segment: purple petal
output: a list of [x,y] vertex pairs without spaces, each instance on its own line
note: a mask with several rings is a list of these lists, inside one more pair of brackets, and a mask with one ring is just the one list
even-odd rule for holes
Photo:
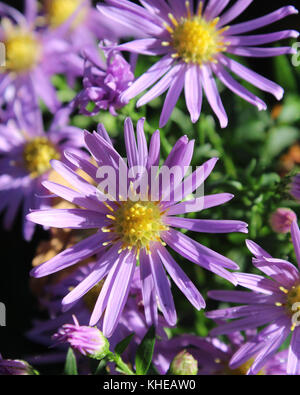
[[288,357],[287,372],[288,375],[299,375],[300,371],[300,326],[296,327],[292,335],[291,344],[290,344]]
[[53,258],[46,262],[33,269],[30,273],[31,276],[38,278],[49,275],[58,271],[62,270],[79,262],[91,256],[100,251],[104,248],[102,243],[106,237],[102,232],[99,232],[83,240],[71,247],[65,250],[57,255]]
[[230,69],[234,73],[246,81],[247,81],[258,88],[262,90],[270,93],[274,95],[278,99],[276,100],[281,100],[283,96],[284,90],[280,86],[260,75],[250,69],[231,59],[220,54],[218,58],[222,64]]
[[201,68],[202,80],[202,85],[208,101],[212,109],[219,119],[221,127],[224,128],[228,125],[228,119],[224,108],[214,79],[211,70],[209,66],[204,66]]
[[45,210],[33,211],[27,215],[27,219],[33,222],[37,223],[41,225],[60,228],[83,229],[90,229],[99,228],[105,225],[106,217],[94,211],[82,209],[51,209]]
[[118,321],[128,297],[131,281],[133,277],[136,265],[136,258],[132,252],[124,252],[120,258],[120,263],[117,269],[117,273],[111,288],[103,323],[103,333],[105,337],[110,337],[114,331],[118,323]]
[[159,305],[167,322],[172,326],[176,325],[177,317],[176,311],[175,309],[173,297],[170,289],[170,285],[165,272],[158,255],[157,254],[156,250],[153,249],[149,258],[151,269],[157,296],[159,301]]
[[221,193],[219,194],[205,196],[191,200],[185,201],[172,206],[168,210],[167,215],[178,215],[187,213],[192,212],[198,212],[209,208],[218,206],[223,204],[231,200],[235,196],[227,193]]
[[205,302],[199,291],[197,289],[181,268],[164,247],[159,246],[157,251],[160,258],[167,271],[175,283],[178,287],[192,304],[196,309],[200,310],[201,308],[205,308]]
[[163,107],[160,119],[159,125],[160,127],[164,127],[168,121],[179,98],[182,91],[184,85],[185,75],[185,71],[186,71],[185,67],[182,67],[174,77],[167,94],[166,97]]
[[165,223],[170,226],[180,228],[191,230],[196,232],[213,233],[226,233],[237,232],[248,233],[247,227],[246,223],[240,221],[228,220],[208,220],[194,219],[175,217],[166,217],[164,220]]
[[187,107],[191,117],[193,123],[197,122],[200,116],[202,104],[202,87],[200,79],[200,71],[198,65],[190,64],[187,68],[185,75],[185,98]]

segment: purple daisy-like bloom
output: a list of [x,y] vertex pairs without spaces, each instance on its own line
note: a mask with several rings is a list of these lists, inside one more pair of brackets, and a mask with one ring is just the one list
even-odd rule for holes
[[[83,81],[83,89],[78,95],[75,100],[75,105],[78,104],[80,108],[80,113],[90,116],[96,115],[101,110],[109,110],[112,115],[117,116],[117,110],[123,107],[126,103],[122,102],[120,99],[121,94],[128,88],[134,79],[134,76],[130,64],[125,60],[121,54],[115,51],[111,51],[106,55],[104,60],[97,51],[91,51],[85,51],[86,58]],[[93,101],[94,107],[92,111],[87,110],[87,105]]]
[[10,229],[17,214],[19,208],[23,202],[23,235],[26,240],[30,240],[34,231],[33,223],[24,219],[30,209],[36,209],[50,206],[52,200],[46,198],[49,193],[41,184],[42,181],[47,179],[51,171],[51,167],[49,161],[52,159],[62,159],[66,164],[67,162],[63,155],[64,150],[68,148],[85,157],[86,155],[81,149],[84,144],[82,131],[76,127],[68,126],[65,121],[63,123],[59,116],[54,119],[47,133],[43,129],[41,112],[35,107],[33,111],[26,107],[27,113],[27,117],[23,118],[25,108],[19,109],[19,102],[16,102],[15,109],[16,112],[15,119],[10,119],[7,123],[0,126],[0,155],[1,153],[0,166],[1,171],[0,180],[0,212],[5,210],[4,219],[4,223],[5,229]]
[[[32,329],[25,334],[31,341],[48,346],[52,346],[51,337],[57,330],[60,326],[72,321],[72,315],[76,316],[81,325],[88,325],[91,313],[100,291],[104,283],[104,279],[95,285],[84,297],[77,301],[69,310],[62,312],[61,300],[70,290],[74,288],[79,284],[91,273],[96,262],[92,262],[88,264],[81,266],[57,284],[48,286],[46,291],[49,296],[44,300],[40,300],[41,304],[49,311],[50,319],[42,321],[35,319]],[[142,302],[140,274],[139,267],[137,267],[134,274],[128,298],[117,326],[111,337],[109,337],[110,350],[114,350],[117,344],[132,333],[134,334],[129,346],[122,355],[122,359],[134,365],[135,357],[137,348],[146,334],[149,328],[145,320],[144,307]],[[53,362],[65,362],[66,344],[60,343],[57,350],[54,354],[27,358],[28,361],[37,364]],[[156,334],[162,339],[167,340],[167,336],[164,330],[168,325],[160,313],[158,316],[158,325],[156,329]],[[111,371],[117,374],[112,363],[110,367]],[[98,327],[101,331],[102,327],[102,322],[100,321]]]
[[88,356],[94,358],[101,359],[105,357],[109,351],[109,344],[107,340],[103,335],[100,330],[95,327],[84,326],[80,326],[75,316],[73,316],[74,324],[65,324],[59,329],[57,333],[53,335],[53,339],[58,343],[69,343],[72,348],[76,350],[84,356]]
[[0,353],[0,375],[34,375],[38,373],[25,361],[19,360],[3,359]]
[[[93,286],[106,277],[104,285],[100,293],[91,317],[90,325],[95,325],[104,313],[103,332],[106,337],[110,337],[117,324],[127,299],[138,258],[140,263],[143,302],[147,324],[157,323],[157,301],[169,325],[175,325],[177,318],[174,303],[165,269],[175,283],[197,309],[205,307],[205,301],[166,248],[167,244],[185,258],[235,283],[235,276],[226,270],[239,268],[233,261],[196,242],[186,235],[172,228],[182,228],[198,232],[212,233],[247,232],[247,224],[240,221],[204,220],[176,217],[191,211],[195,212],[222,204],[232,199],[233,195],[227,194],[208,195],[181,202],[203,184],[217,162],[216,158],[211,159],[184,179],[193,154],[194,142],[184,136],[177,141],[162,167],[158,168],[160,157],[160,140],[159,131],[154,132],[148,149],[143,127],[144,119],[139,120],[137,126],[137,143],[132,122],[128,117],[125,122],[125,143],[128,161],[128,165],[115,149],[103,125],[99,124],[98,131],[92,134],[85,132],[86,147],[97,163],[97,167],[78,156],[65,152],[69,161],[89,175],[99,187],[90,184],[60,161],[52,160],[52,167],[74,187],[76,191],[51,182],[43,182],[44,186],[57,195],[84,208],[67,210],[41,210],[30,213],[27,218],[32,221],[47,226],[78,229],[99,229],[96,233],[34,269],[31,274],[36,277],[42,277],[66,268],[98,252],[103,252],[91,274],[62,300],[66,308],[87,293]],[[110,174],[114,179],[107,182],[105,174]],[[172,176],[164,174],[171,170],[175,171]]]
[[[100,281],[70,308],[66,311],[62,311],[61,299],[70,292],[69,291],[79,285],[87,276],[91,274],[96,263],[95,261],[80,267],[57,284],[51,285],[46,287],[46,291],[49,296],[46,300],[41,299],[40,302],[48,311],[51,319],[44,321],[35,321],[32,329],[27,333],[27,337],[33,341],[49,346],[50,336],[63,324],[72,320],[74,314],[82,325],[89,325],[90,314],[93,309],[94,305],[103,286],[104,280]],[[132,280],[128,298],[116,329],[109,339],[112,351],[116,344],[130,334],[135,333],[134,340],[137,346],[141,341],[147,332],[148,328],[143,312],[143,307],[141,291],[140,270],[137,266]],[[167,338],[163,328],[168,326],[163,317],[159,314],[158,318],[157,335],[166,340]],[[102,321],[98,327],[102,330]]]
[[[228,334],[234,331],[260,327],[264,325],[269,324],[249,341],[244,344],[233,356],[230,363],[231,368],[235,369],[250,359],[255,359],[249,370],[249,374],[257,374],[266,363],[275,353],[289,335],[292,334],[291,342],[288,350],[287,373],[293,375],[300,374],[300,328],[299,324],[300,308],[300,272],[294,265],[287,261],[273,258],[265,251],[252,241],[247,241],[248,248],[254,254],[253,265],[271,278],[266,278],[260,275],[241,273],[235,273],[239,285],[252,290],[252,292],[236,291],[212,291],[208,293],[211,298],[218,300],[243,304],[242,306],[208,312],[208,317],[215,319],[234,319],[234,321],[221,325],[211,331],[212,335]],[[291,228],[291,233],[298,264],[300,263],[300,231],[295,220]]]
[[[166,374],[169,370],[171,362],[176,355],[183,350],[185,350],[192,355],[198,363],[198,375],[246,375],[248,370],[251,365],[251,360],[247,361],[242,365],[234,370],[229,367],[230,360],[236,350],[242,346],[245,342],[244,336],[239,331],[228,335],[229,344],[225,343],[216,338],[209,338],[211,337],[202,338],[194,335],[184,334],[166,341],[162,341],[157,344],[154,355],[153,362],[160,374]],[[286,375],[287,351],[281,351],[268,360],[266,364],[259,373],[261,375]],[[246,339],[251,339],[256,334],[256,330],[246,330]]]
[[12,106],[15,98],[27,100],[35,101],[37,97],[43,100],[51,112],[55,112],[59,109],[61,105],[57,97],[55,89],[51,82],[51,78],[54,74],[63,73],[69,78],[83,74],[83,61],[77,54],[78,51],[72,43],[66,40],[66,32],[71,21],[67,21],[64,25],[56,29],[52,29],[39,26],[38,3],[36,0],[25,0],[25,10],[24,15],[15,9],[3,3],[0,3],[0,15],[1,19],[0,28],[0,36],[1,40],[5,46],[6,58],[4,67],[1,67],[0,82],[0,96],[1,94],[0,106],[7,105]]
[[194,6],[194,1],[158,0],[153,1],[141,0],[142,7],[126,0],[106,0],[106,5],[98,5],[99,11],[106,17],[125,26],[138,26],[145,35],[145,38],[120,45],[119,49],[141,54],[162,56],[162,58],[132,84],[122,97],[127,101],[152,86],[152,88],[138,100],[137,106],[142,106],[168,90],[160,118],[160,127],[165,126],[184,88],[186,104],[193,123],[198,120],[201,113],[203,90],[211,107],[218,118],[222,127],[227,127],[228,120],[213,74],[229,89],[261,110],[266,109],[266,104],[234,79],[228,70],[255,86],[274,95],[279,101],[283,95],[283,89],[279,86],[227,56],[225,53],[249,57],[270,57],[293,53],[293,49],[289,47],[261,47],[261,45],[292,37],[298,37],[298,32],[290,30],[258,35],[243,35],[249,32],[273,23],[297,11],[293,6],[286,6],[265,16],[249,21],[231,25],[232,21],[236,18],[251,4],[253,0],[238,0],[230,8],[226,8],[230,0],[196,1]]
[[107,19],[102,17],[92,4],[91,0],[43,0],[43,15],[47,24],[51,29],[55,29],[63,27],[67,27],[67,39],[70,40],[75,51],[79,53],[82,49],[90,46],[94,46],[95,42],[95,38],[100,39],[117,39],[121,37],[133,35],[136,36],[136,30],[125,28],[121,25],[117,24],[113,24]]

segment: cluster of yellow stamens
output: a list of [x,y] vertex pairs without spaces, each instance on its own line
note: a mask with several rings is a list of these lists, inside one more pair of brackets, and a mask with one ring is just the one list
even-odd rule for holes
[[26,168],[30,174],[32,178],[38,177],[46,172],[51,169],[50,160],[55,159],[60,159],[60,154],[57,150],[53,143],[45,137],[36,137],[36,138],[28,142],[25,146],[23,153],[23,157]]
[[128,200],[118,202],[118,207],[115,211],[107,204],[113,212],[106,217],[112,221],[111,225],[102,228],[102,232],[113,232],[115,237],[114,241],[121,241],[122,245],[121,251],[127,249],[131,250],[134,249],[139,254],[140,249],[145,248],[148,253],[150,253],[150,244],[157,241],[164,245],[160,237],[161,232],[169,229],[163,222],[163,216],[165,212],[161,210],[158,202],[146,201],[141,200],[137,201]]
[[221,52],[225,51],[230,43],[223,41],[222,33],[228,29],[228,27],[217,30],[217,24],[220,18],[216,18],[211,21],[207,21],[202,15],[203,2],[201,2],[196,15],[192,15],[189,2],[186,0],[187,16],[177,20],[172,14],[168,14],[171,24],[164,23],[165,27],[170,34],[170,41],[163,41],[162,46],[172,46],[175,52],[172,55],[173,58],[179,58],[188,63],[192,63],[201,65],[208,62],[217,62],[216,55]]
[[295,322],[296,322],[300,324],[300,284],[292,287],[289,290],[281,286],[279,289],[286,295],[286,302],[284,303],[276,302],[275,305],[279,307],[285,306],[283,307],[285,307],[288,314],[288,315],[292,317],[292,321],[291,332],[292,330],[293,332],[296,327],[297,326]]
[[2,26],[5,33],[4,42],[6,54],[5,65],[5,70],[6,70],[18,73],[26,72],[30,70],[36,66],[40,60],[41,56],[41,46],[34,33],[18,26],[12,24],[7,18],[2,21]]
[[88,9],[88,5],[80,5],[86,0],[45,0],[45,8],[49,25],[54,29],[62,24],[75,13],[77,9],[81,6],[81,7],[74,18],[74,20],[72,23],[72,27],[75,28],[86,18]]

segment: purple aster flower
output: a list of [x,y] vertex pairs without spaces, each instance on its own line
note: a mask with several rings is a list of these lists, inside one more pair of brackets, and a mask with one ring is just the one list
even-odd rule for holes
[[[85,51],[86,58],[83,81],[83,89],[75,99],[75,105],[79,103],[80,111],[83,114],[92,116],[97,114],[101,110],[109,110],[112,115],[117,116],[116,110],[121,108],[126,104],[120,100],[120,96],[130,85],[134,79],[130,64],[126,62],[126,61],[121,54],[111,50],[107,55],[104,60],[97,51]],[[86,106],[92,102],[94,105],[93,111],[89,111]]]
[[83,146],[83,139],[82,130],[68,125],[57,116],[53,121],[47,133],[43,129],[41,112],[36,108],[27,113],[27,119],[23,117],[24,107],[21,111],[16,104],[15,109],[17,114],[15,119],[10,119],[7,123],[0,126],[0,151],[1,155],[0,166],[1,170],[0,183],[0,198],[1,196],[0,212],[5,210],[4,219],[4,223],[5,229],[10,229],[17,214],[19,208],[23,202],[23,235],[26,240],[30,240],[32,236],[34,229],[33,223],[25,219],[26,214],[32,209],[47,207],[51,204],[51,200],[45,197],[50,194],[41,184],[42,181],[47,179],[51,171],[51,167],[49,161],[52,159],[61,159],[65,162],[67,162],[63,155],[64,149],[68,148],[81,155],[87,156],[84,152],[79,149]]
[[82,75],[83,69],[83,61],[76,54],[75,48],[65,39],[66,31],[66,26],[53,30],[39,27],[38,8],[38,2],[35,0],[25,0],[25,16],[13,8],[3,3],[0,3],[0,13],[1,17],[0,30],[1,41],[4,43],[6,51],[6,63],[0,75],[0,94],[1,96],[0,105],[8,104],[13,105],[15,97],[34,102],[36,97],[41,98],[47,106],[52,112],[56,112],[60,105],[56,95],[55,89],[51,82],[51,77],[57,73],[63,73],[71,77]]
[[168,90],[160,118],[160,127],[165,126],[184,87],[186,104],[191,116],[192,122],[196,122],[199,118],[201,111],[203,90],[210,105],[218,118],[222,127],[226,127],[228,122],[227,116],[221,100],[213,74],[229,89],[261,110],[266,109],[266,104],[260,99],[246,89],[231,76],[228,70],[262,90],[272,93],[279,101],[283,95],[283,89],[279,86],[225,55],[230,54],[248,57],[269,57],[293,53],[292,47],[261,47],[261,45],[292,37],[298,37],[298,32],[291,30],[282,31],[268,34],[252,35],[242,35],[249,32],[273,23],[291,14],[298,13],[293,6],[287,6],[260,18],[245,22],[231,25],[232,21],[240,15],[253,2],[249,0],[238,0],[229,8],[225,10],[230,0],[196,1],[195,10],[193,1],[160,0],[150,1],[146,0],[140,1],[144,7],[136,5],[130,1],[106,0],[107,5],[98,5],[99,11],[106,17],[125,26],[139,26],[146,38],[141,39],[120,45],[119,49],[152,56],[162,56],[162,58],[132,84],[122,97],[126,101],[138,95],[146,89],[153,86],[147,93],[138,100],[137,106],[142,106]]
[[69,343],[72,348],[76,350],[83,355],[91,357],[97,359],[102,359],[108,354],[109,350],[109,344],[107,340],[103,335],[101,331],[95,327],[84,326],[80,326],[75,316],[73,316],[74,324],[65,324],[61,327],[57,333],[53,335],[53,339],[58,343]]
[[[47,296],[40,300],[41,305],[47,309],[51,318],[43,321],[35,320],[33,327],[26,335],[31,341],[47,346],[52,346],[51,336],[64,324],[72,321],[72,315],[76,316],[81,325],[88,325],[91,313],[100,291],[104,283],[104,279],[97,284],[81,299],[69,310],[62,312],[61,300],[68,292],[79,284],[91,273],[96,262],[90,262],[89,264],[81,266],[61,281],[54,285],[46,286],[45,290]],[[122,359],[127,362],[134,364],[137,347],[140,343],[149,329],[145,320],[144,311],[144,307],[142,301],[140,275],[139,267],[137,267],[134,274],[128,298],[118,324],[112,336],[109,338],[110,348],[113,351],[119,342],[134,332],[134,336],[126,350],[122,355]],[[43,363],[62,362],[65,360],[66,344],[59,343],[55,353],[34,357],[27,357],[27,361],[32,361],[35,365]],[[161,314],[158,315],[158,324],[156,332],[160,339],[167,340],[167,336],[163,328],[168,326]],[[89,372],[86,368],[84,360],[78,358],[78,362],[81,366],[81,370]],[[112,363],[110,366],[111,372],[117,373]],[[102,322],[100,322],[97,328],[102,329]]]
[[293,177],[290,189],[290,192],[293,197],[298,200],[300,200],[300,174],[297,174],[297,175]]
[[[62,298],[68,294],[70,290],[79,285],[87,276],[91,274],[96,263],[95,261],[88,264],[81,266],[58,283],[46,286],[45,290],[47,296],[39,300],[41,305],[47,309],[51,318],[46,321],[35,321],[33,327],[27,334],[28,338],[41,344],[48,346],[51,335],[63,324],[71,321],[74,314],[77,318],[84,326],[89,324],[90,314],[93,309],[104,283],[104,279],[99,282],[71,307],[63,312],[61,302]],[[138,345],[146,334],[148,327],[144,317],[141,290],[140,271],[138,266],[134,274],[128,298],[118,324],[115,331],[109,339],[112,351],[116,344],[130,334],[135,332],[134,342]],[[159,313],[158,320],[157,335],[164,339],[167,338],[163,328],[168,326],[163,317]],[[102,321],[98,327],[102,329]]]
[[298,218],[297,217],[294,211],[288,208],[279,208],[271,215],[270,220],[270,224],[273,230],[274,231],[278,233],[286,233],[290,232],[292,222],[296,220]]
[[43,14],[46,23],[50,28],[55,29],[63,27],[67,27],[67,37],[72,43],[73,48],[77,51],[80,52],[88,46],[93,46],[95,42],[95,38],[100,39],[117,39],[121,37],[133,35],[136,36],[136,30],[125,28],[122,25],[109,23],[110,21],[102,17],[99,13],[93,6],[91,0],[43,0]]
[[[266,278],[256,274],[235,273],[238,283],[242,286],[251,290],[253,292],[235,291],[209,291],[209,296],[217,300],[243,304],[242,306],[208,312],[209,317],[215,319],[235,319],[212,330],[212,335],[228,334],[234,331],[260,327],[268,324],[252,339],[244,344],[233,356],[230,363],[231,368],[235,369],[253,357],[254,362],[249,370],[249,374],[257,374],[283,343],[288,336],[292,334],[291,342],[288,350],[287,373],[293,375],[300,374],[300,328],[299,324],[300,308],[300,272],[294,265],[284,260],[272,258],[268,253],[252,241],[247,241],[248,248],[254,254],[253,265],[271,278]],[[291,233],[298,264],[300,263],[300,231],[295,220],[291,227]]]
[[[43,185],[58,196],[84,207],[84,209],[58,210],[37,210],[28,215],[29,220],[47,226],[78,229],[99,229],[96,233],[36,268],[32,272],[33,277],[42,277],[66,268],[98,252],[103,252],[91,274],[62,300],[66,308],[87,293],[93,286],[106,277],[104,285],[100,293],[91,317],[90,325],[95,325],[104,314],[103,332],[106,337],[110,337],[117,324],[127,299],[138,258],[140,263],[143,302],[148,325],[157,323],[157,301],[169,325],[175,325],[177,318],[174,303],[165,269],[175,283],[197,309],[204,308],[205,302],[201,295],[168,251],[166,244],[187,259],[235,283],[235,277],[225,269],[238,269],[237,265],[229,259],[198,243],[174,228],[182,228],[198,232],[214,233],[247,232],[247,225],[240,221],[220,221],[182,218],[176,216],[193,211],[197,211],[222,204],[230,200],[233,196],[229,194],[210,195],[180,202],[203,184],[217,162],[216,158],[211,159],[184,179],[193,154],[194,142],[184,136],[177,141],[161,169],[158,168],[160,157],[160,142],[159,131],[154,132],[148,149],[143,128],[144,119],[139,120],[137,126],[137,143],[131,119],[125,120],[125,143],[128,161],[128,165],[115,149],[103,125],[99,125],[98,132],[92,134],[85,132],[86,147],[96,161],[97,167],[77,155],[65,153],[68,160],[88,174],[99,186],[95,187],[80,177],[69,167],[57,160],[52,160],[52,167],[74,187],[76,191],[51,182],[44,182]],[[170,169],[176,172],[167,178],[166,174]],[[106,171],[115,180],[106,180]]]
[[17,360],[3,359],[0,353],[0,375],[34,375],[39,373],[33,369],[26,361],[21,360]]
[[[241,347],[246,342],[244,337],[239,331],[228,335],[229,343],[225,343],[216,338],[207,337],[203,338],[193,335],[181,335],[166,341],[158,342],[153,359],[154,364],[160,374],[165,374],[169,371],[171,363],[174,357],[184,350],[193,356],[198,363],[198,375],[246,375],[249,368],[253,362],[251,359],[234,370],[229,367],[230,360],[237,349]],[[266,364],[259,373],[261,375],[286,375],[287,351],[281,351],[268,360]],[[251,339],[256,334],[256,330],[246,330],[246,339]]]

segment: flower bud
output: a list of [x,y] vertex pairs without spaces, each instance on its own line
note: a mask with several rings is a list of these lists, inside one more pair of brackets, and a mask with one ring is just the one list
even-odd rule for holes
[[21,360],[19,360],[3,359],[0,353],[0,375],[37,375],[38,373],[34,368],[25,361]]
[[189,353],[185,350],[183,350],[174,358],[170,366],[170,371],[169,369],[170,374],[177,375],[197,375],[198,371],[198,363],[196,359]]
[[56,343],[69,343],[72,348],[82,354],[91,358],[99,359],[103,359],[109,352],[109,343],[102,333],[98,328],[94,327],[84,326],[80,326],[74,315],[73,317],[75,325],[71,324],[66,324],[61,327],[58,332],[52,338],[58,342]]
[[270,224],[274,232],[281,233],[286,233],[290,232],[292,222],[297,219],[297,217],[293,210],[292,210],[288,208],[279,208],[271,215],[270,220]]

